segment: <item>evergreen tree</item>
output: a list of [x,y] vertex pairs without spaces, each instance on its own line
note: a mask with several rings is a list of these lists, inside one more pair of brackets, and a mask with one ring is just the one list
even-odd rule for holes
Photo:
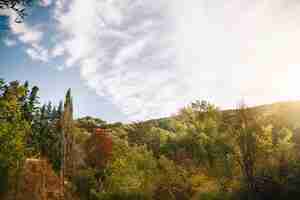
[[74,155],[74,138],[73,131],[74,127],[73,122],[73,105],[71,93],[71,89],[70,88],[67,92],[65,99],[64,105],[64,109],[62,117],[62,121],[63,141],[63,172],[64,176],[71,178],[70,177],[72,176],[74,168],[73,153]]
[[63,103],[64,102],[60,101],[57,109],[57,117],[60,118],[62,117],[63,111]]
[[57,117],[57,110],[56,106],[53,106],[51,113],[50,120],[53,122]]
[[0,11],[5,9],[13,11],[17,16],[17,18],[15,20],[16,23],[21,23],[28,14],[26,11],[27,8],[32,6],[32,5],[37,3],[41,0],[0,0]]
[[46,117],[49,121],[50,120],[52,112],[52,103],[50,102],[49,101],[46,107]]
[[26,101],[24,105],[25,107],[24,113],[27,120],[29,120],[31,123],[34,119],[34,116],[36,116],[38,111],[38,105],[39,103],[38,98],[38,94],[39,88],[35,86],[34,86],[31,91],[29,95],[30,96],[26,98]]
[[39,105],[38,98],[39,98],[38,95],[39,88],[36,86],[34,86],[31,91],[29,98],[29,103],[28,101],[30,108],[30,109],[33,113],[37,108],[38,103]]

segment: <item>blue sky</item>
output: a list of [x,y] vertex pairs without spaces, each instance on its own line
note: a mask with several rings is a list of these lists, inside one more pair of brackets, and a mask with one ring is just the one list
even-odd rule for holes
[[[60,64],[64,61],[58,59],[50,60],[47,62],[41,62],[33,59],[25,53],[27,46],[17,41],[17,38],[10,30],[9,24],[7,15],[0,17],[0,24],[2,25],[0,47],[1,56],[0,71],[0,77],[5,79],[7,82],[15,80],[18,80],[22,82],[29,81],[31,86],[36,85],[40,88],[39,94],[41,103],[46,103],[50,101],[56,104],[63,99],[68,88],[72,88],[72,93],[74,97],[74,101],[75,117],[80,117],[89,115],[101,118],[111,122],[116,121],[127,121],[127,117],[117,108],[103,97],[96,95],[94,91],[85,85],[84,81],[80,77],[79,67],[75,67],[62,71],[58,69],[58,64]],[[49,18],[48,14],[49,10],[42,7],[37,7],[30,10],[30,14],[28,18],[26,18],[26,23],[41,23],[48,22]],[[16,42],[16,44],[11,46],[6,44],[7,40],[13,43]]]
[[197,99],[208,100],[222,108],[234,107],[243,98],[248,105],[269,103],[277,101],[296,100],[300,97],[298,90],[300,69],[300,38],[300,5],[299,1],[273,0],[226,0],[222,1],[212,0],[192,0],[182,1],[162,0],[158,1],[146,0],[91,0],[87,2],[80,0],[43,0],[42,4],[30,10],[30,15],[21,25],[13,22],[14,17],[12,13],[2,11],[0,21],[3,26],[5,20],[10,31],[0,31],[0,76],[8,80],[29,80],[31,84],[38,85],[41,90],[41,101],[45,102],[50,100],[56,102],[63,97],[67,88],[72,88],[76,107],[76,116],[92,115],[111,121],[119,121],[140,120],[171,115],[177,112],[180,108]]

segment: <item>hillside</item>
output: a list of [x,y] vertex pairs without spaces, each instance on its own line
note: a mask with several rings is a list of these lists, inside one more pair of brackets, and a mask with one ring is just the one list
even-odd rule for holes
[[16,81],[9,83],[2,81],[0,87],[0,199],[8,200],[7,196],[16,200],[30,200],[58,199],[63,196],[65,200],[72,200],[77,197],[81,200],[248,200],[293,200],[299,199],[300,155],[300,139],[299,128],[300,102],[282,102],[249,108],[241,107],[235,110],[219,110],[211,103],[197,100],[179,111],[177,115],[171,117],[126,124],[120,123],[108,123],[100,119],[89,117],[73,119],[73,98],[70,88],[66,94],[65,99],[57,105],[50,103],[40,106],[37,87],[29,88],[27,82],[23,85]]
[[[287,101],[283,102],[278,102],[270,104],[259,105],[251,107],[249,108],[252,110],[258,113],[258,114],[268,116],[275,115],[293,127],[300,127],[300,101]],[[170,129],[172,125],[172,120],[177,118],[181,116],[180,115],[179,113],[178,115],[167,117],[137,122],[139,123],[147,125],[157,126],[164,129]],[[231,109],[227,109],[225,110],[221,110],[221,113],[226,117],[233,115],[235,110]]]

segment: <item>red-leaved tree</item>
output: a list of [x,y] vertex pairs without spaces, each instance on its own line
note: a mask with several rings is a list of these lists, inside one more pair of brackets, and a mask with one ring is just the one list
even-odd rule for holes
[[97,128],[96,128],[94,132],[88,140],[87,140],[85,145],[86,157],[85,161],[90,167],[98,169],[103,169],[106,165],[109,160],[110,160],[112,153],[112,139],[105,129]]

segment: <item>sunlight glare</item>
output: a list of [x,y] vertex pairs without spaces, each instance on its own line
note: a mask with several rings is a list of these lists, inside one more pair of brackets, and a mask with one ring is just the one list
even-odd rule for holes
[[300,87],[299,89],[300,83],[300,65],[290,65],[287,70],[286,82],[285,86],[286,90],[289,100],[299,100],[300,96]]

